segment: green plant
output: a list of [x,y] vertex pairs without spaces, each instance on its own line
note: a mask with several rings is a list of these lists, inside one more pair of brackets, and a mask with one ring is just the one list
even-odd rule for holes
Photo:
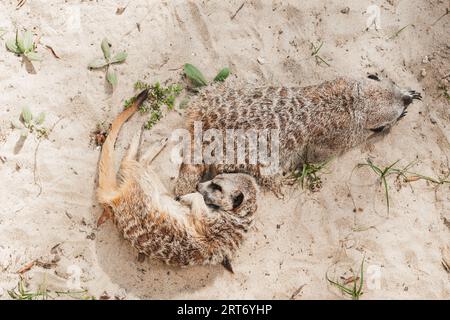
[[398,37],[400,33],[406,29],[409,25],[406,25],[400,29],[388,38],[388,40]]
[[[136,91],[140,91],[144,89],[148,89],[148,96],[147,100],[143,103],[139,110],[143,113],[150,113],[150,117],[144,127],[148,129],[152,128],[163,116],[162,107],[166,106],[168,110],[172,110],[174,108],[175,102],[176,97],[180,94],[183,89],[181,85],[177,84],[172,84],[168,86],[163,86],[158,82],[151,84],[146,83],[141,81],[137,81],[134,86]],[[132,98],[125,100],[124,105],[125,108],[129,107],[135,100],[136,96],[132,97]]]
[[117,76],[112,66],[112,65],[122,63],[126,60],[128,54],[124,51],[121,51],[113,55],[111,52],[111,44],[105,37],[101,43],[101,48],[103,53],[103,57],[98,58],[89,63],[88,68],[91,69],[102,69],[106,68],[106,78],[113,88],[117,85],[118,79],[117,81]]
[[11,39],[6,42],[6,46],[8,50],[14,53],[25,57],[31,61],[38,61],[42,60],[41,56],[36,52],[36,46],[33,37],[32,33],[29,31],[22,33],[17,30],[15,38]]
[[7,291],[10,297],[15,300],[34,300],[40,298],[45,301],[48,297],[47,293],[47,289],[42,286],[41,285],[37,292],[28,291],[26,288],[25,281],[21,276],[18,282],[17,287],[16,289],[10,290]]
[[365,163],[361,163],[356,166],[356,168],[360,168],[366,166],[370,167],[379,177],[380,181],[384,188],[385,195],[387,206],[387,212],[389,215],[390,209],[390,205],[389,190],[387,181],[387,177],[393,174],[397,175],[397,177],[403,177],[405,182],[409,183],[420,180],[425,180],[431,182],[431,183],[440,185],[446,183],[450,183],[448,179],[450,172],[444,177],[433,178],[424,175],[409,171],[410,168],[416,163],[415,161],[411,162],[403,168],[396,168],[395,166],[400,160],[396,161],[390,165],[384,168],[382,168],[374,164],[371,159],[367,159]]
[[[184,72],[187,78],[190,80],[194,87],[200,87],[205,86],[209,83],[207,81],[201,72],[201,71],[191,64],[188,63],[184,65]],[[226,67],[222,69],[218,72],[218,73],[213,80],[213,81],[218,82],[223,82],[228,77],[230,73],[230,69]]]
[[46,113],[42,112],[35,118],[28,107],[23,107],[19,121],[12,121],[12,126],[13,128],[21,130],[21,136],[25,138],[27,137],[29,133],[33,133],[36,132],[38,138],[47,137],[48,133],[48,129],[42,126],[45,120],[45,114]]
[[317,46],[313,43],[311,41],[311,45],[312,51],[311,56],[315,58],[317,64],[320,65],[320,63],[323,63],[327,65],[328,66],[330,66],[330,64],[319,55],[319,51],[320,51],[323,45],[323,42],[322,42]]
[[323,162],[315,164],[311,163],[304,163],[301,170],[293,172],[294,179],[300,182],[302,189],[306,188],[305,187],[311,191],[317,191],[321,188],[322,182],[321,177],[317,174],[327,165],[330,160],[328,160]]
[[90,300],[95,300],[95,297],[89,294],[87,290],[71,291],[56,291],[52,292],[47,289],[45,281],[41,284],[36,292],[31,291],[27,290],[24,278],[20,276],[17,287],[12,290],[7,291],[9,296],[14,300],[34,300],[41,299],[39,300],[55,299],[55,295],[57,297],[67,296],[73,299]]
[[[363,293],[362,288],[363,288],[364,278],[364,262],[365,258],[363,258],[361,263],[360,270],[360,276],[358,277],[355,272],[353,276],[350,280],[349,280],[342,284],[336,281],[334,281],[329,278],[327,272],[326,274],[326,278],[329,283],[335,286],[341,290],[343,294],[347,294],[348,295],[354,300],[359,300],[359,299]],[[345,285],[349,283],[347,282],[353,283],[353,286],[349,287]],[[359,280],[359,285],[358,283]]]

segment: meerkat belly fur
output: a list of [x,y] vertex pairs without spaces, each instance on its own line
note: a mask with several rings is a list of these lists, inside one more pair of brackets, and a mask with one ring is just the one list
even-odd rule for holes
[[261,172],[259,164],[247,164],[241,165],[219,163],[213,164],[190,164],[186,161],[183,162],[174,192],[179,195],[191,192],[204,174],[209,171],[216,173],[231,172],[244,172],[255,176],[260,184],[274,191],[279,187],[283,172],[287,173],[300,167],[304,161],[322,160],[327,157],[338,154],[365,141],[370,137],[387,131],[406,114],[407,107],[415,99],[421,99],[421,94],[411,90],[403,90],[387,80],[380,81],[377,76],[371,75],[366,79],[357,80],[341,78],[306,87],[248,87],[234,88],[221,84],[205,88],[188,106],[187,117],[187,126],[192,136],[194,129],[194,122],[201,121],[203,131],[212,128],[220,130],[226,136],[226,129],[277,129],[279,133],[279,172],[265,177]]
[[[172,265],[184,266],[191,265],[218,264],[222,263],[228,270],[232,271],[229,260],[241,243],[252,224],[256,208],[257,184],[251,176],[244,174],[230,174],[218,175],[213,180],[198,184],[198,191],[183,196],[177,201],[167,192],[154,171],[148,166],[160,150],[161,146],[151,147],[138,161],[139,134],[133,138],[128,151],[121,163],[119,179],[116,178],[113,157],[115,140],[122,125],[136,111],[148,95],[145,90],[137,98],[135,103],[123,112],[114,120],[109,134],[103,146],[99,166],[99,185],[97,193],[99,203],[106,209],[104,215],[110,215],[125,239],[129,241],[139,252]],[[106,218],[102,216],[102,221]]]

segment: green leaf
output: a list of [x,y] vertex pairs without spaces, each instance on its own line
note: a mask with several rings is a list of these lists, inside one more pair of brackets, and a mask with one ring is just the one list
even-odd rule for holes
[[41,56],[36,52],[31,51],[29,52],[25,52],[24,55],[31,61],[41,61],[43,60]]
[[27,137],[29,133],[29,129],[25,128],[24,127],[21,131],[21,137]]
[[19,50],[21,53],[25,52],[25,50],[23,38],[23,34],[21,33],[17,30],[16,33],[16,45],[18,46]]
[[103,54],[106,60],[109,60],[111,56],[110,45],[109,41],[105,38],[104,38],[101,43],[101,48],[103,52]]
[[33,36],[31,32],[27,30],[23,36],[23,52],[25,52],[25,53],[33,50],[34,49]]
[[25,124],[30,124],[33,117],[31,112],[29,108],[27,107],[23,107],[21,116]]
[[41,112],[38,116],[35,121],[35,123],[39,125],[43,124],[43,123],[45,120],[46,114],[43,112]]
[[108,68],[107,74],[106,76],[107,80],[113,87],[113,88],[117,85],[118,79],[117,81],[117,76],[113,70],[111,69],[113,68]]
[[112,59],[111,58],[111,63],[121,63],[125,61],[127,57],[127,52],[126,54],[125,50],[114,55]]
[[228,77],[230,73],[230,69],[226,67],[219,71],[219,72],[214,79],[214,81],[218,81],[222,82]]
[[10,39],[10,40],[6,42],[6,46],[8,50],[14,53],[18,54],[22,53],[21,52],[17,44],[15,39]]
[[95,69],[102,68],[108,65],[108,62],[103,58],[98,58],[89,63],[88,68],[91,69]]
[[184,71],[186,75],[192,82],[195,86],[199,87],[207,85],[207,82],[202,73],[194,66],[190,64],[185,64],[184,67]]

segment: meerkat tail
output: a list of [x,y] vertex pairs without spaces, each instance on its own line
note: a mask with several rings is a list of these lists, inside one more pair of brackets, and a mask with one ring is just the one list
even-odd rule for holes
[[111,125],[111,129],[103,145],[99,165],[99,176],[98,199],[100,203],[106,203],[110,198],[114,196],[114,193],[117,189],[116,173],[114,169],[114,156],[113,158],[114,147],[118,134],[122,126],[138,109],[147,98],[148,94],[148,90],[143,90],[136,98],[132,105],[118,115]]

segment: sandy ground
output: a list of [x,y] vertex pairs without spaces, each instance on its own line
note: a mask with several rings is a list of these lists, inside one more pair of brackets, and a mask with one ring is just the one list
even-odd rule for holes
[[[16,10],[16,1],[0,1],[0,27],[7,29],[0,50],[0,212],[0,299],[10,299],[6,291],[15,288],[19,279],[17,271],[36,259],[40,261],[23,275],[31,291],[44,284],[51,292],[72,290],[78,285],[94,297],[159,299],[163,298],[340,299],[343,295],[326,281],[326,272],[333,279],[349,278],[351,269],[357,271],[364,256],[366,281],[362,299],[407,298],[450,299],[450,278],[442,264],[450,243],[450,190],[448,184],[437,186],[421,180],[408,184],[389,177],[391,208],[388,216],[383,190],[370,169],[352,170],[370,156],[376,164],[385,166],[399,159],[402,166],[417,159],[414,171],[435,177],[448,173],[450,150],[450,118],[449,103],[441,86],[448,86],[450,71],[449,15],[434,23],[450,5],[448,1],[429,0],[349,1],[245,1],[244,7],[231,19],[243,1],[132,1],[120,16],[115,11],[129,1],[50,1],[34,0]],[[171,268],[154,261],[139,262],[135,251],[123,241],[111,223],[96,229],[96,221],[101,211],[95,199],[97,164],[100,150],[91,144],[91,134],[99,123],[109,123],[122,108],[123,101],[133,94],[133,84],[136,80],[181,82],[180,67],[187,61],[199,66],[210,79],[221,66],[229,66],[234,74],[227,80],[263,84],[308,85],[343,75],[361,77],[370,72],[376,72],[423,93],[424,101],[412,104],[407,115],[385,138],[372,141],[333,160],[322,175],[323,188],[315,193],[297,188],[287,188],[285,200],[277,200],[272,194],[261,194],[255,229],[234,259],[234,276],[219,267]],[[119,84],[113,94],[108,90],[101,71],[89,71],[86,65],[101,52],[98,44],[106,35],[112,43],[114,50],[126,49],[129,55],[126,63],[118,66]],[[36,74],[28,73],[20,58],[6,51],[4,41],[14,36],[15,26],[32,31],[41,38],[37,49],[44,57],[43,61],[34,63]],[[10,120],[18,118],[23,106],[28,106],[34,113],[47,112],[46,127],[53,128],[48,139],[39,141],[32,135],[21,145],[19,131],[11,129]],[[147,135],[164,135],[182,126],[181,112],[172,111]],[[156,162],[164,181],[172,187],[177,170],[164,152]],[[137,115],[123,129],[117,145],[122,152],[145,118]],[[373,3],[381,9],[381,30],[366,30],[366,8]],[[330,65],[320,64],[311,55],[311,42],[322,42],[320,54]],[[50,45],[61,59],[56,59],[46,47]],[[404,26],[408,26],[396,36],[391,37]],[[349,13],[340,12],[348,5]]]

